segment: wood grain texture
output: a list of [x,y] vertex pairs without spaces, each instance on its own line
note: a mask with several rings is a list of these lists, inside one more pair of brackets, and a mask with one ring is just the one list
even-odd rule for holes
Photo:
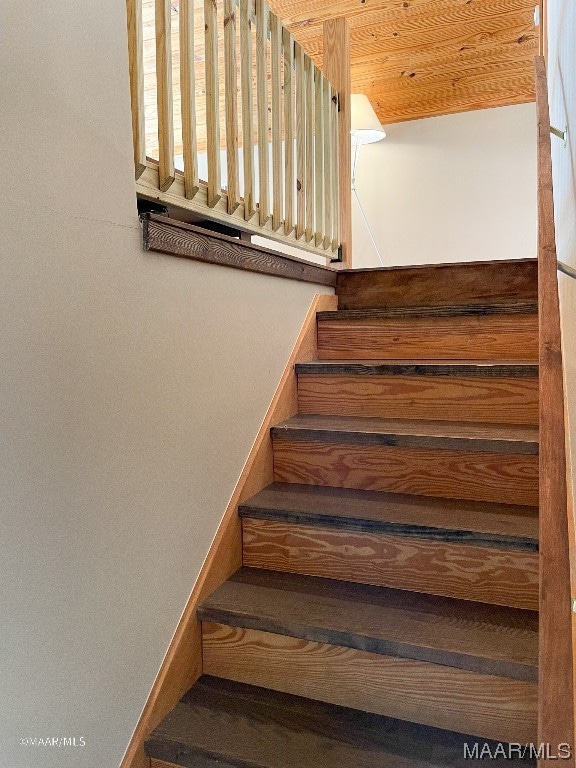
[[204,602],[198,611],[202,621],[269,632],[387,655],[416,659],[477,672],[533,682],[537,682],[538,622],[536,613],[366,585],[243,567]]
[[449,317],[519,314],[537,314],[537,302],[523,302],[514,304],[505,303],[475,304],[448,306],[418,306],[346,310],[341,310],[331,313],[319,313],[318,320],[344,321],[418,318]]
[[502,378],[538,378],[538,364],[519,361],[509,362],[502,360],[459,360],[445,361],[429,359],[423,360],[389,360],[384,361],[370,360],[335,361],[327,360],[296,364],[296,374],[303,376],[311,375],[318,376],[324,375],[337,376],[419,376]]
[[284,148],[285,158],[284,179],[285,183],[284,196],[284,232],[288,236],[294,229],[295,197],[295,149],[294,145],[295,129],[295,76],[294,39],[287,29],[282,28],[282,44],[284,71],[283,76],[284,120]]
[[225,128],[226,132],[227,186],[228,211],[232,214],[238,206],[240,201],[239,171],[238,164],[238,102],[237,43],[237,7],[236,0],[223,0],[224,46],[225,60],[224,64],[225,78],[225,99],[226,111]]
[[[463,744],[475,741],[469,736],[341,707],[210,676],[203,676],[183,698],[171,715],[146,742],[151,754],[162,755],[162,760],[156,760],[157,768],[171,767],[174,761],[188,768],[245,768],[252,765],[261,768],[409,768],[465,768],[480,765],[479,761],[466,760],[463,756]],[[490,763],[498,768],[520,765],[516,758],[506,759],[497,757]],[[525,767],[534,765],[532,760],[520,763]],[[494,753],[497,744],[490,742],[489,747]]]
[[198,227],[152,214],[147,214],[144,220],[144,249],[175,256],[192,259],[250,271],[314,283],[331,287],[335,285],[336,273],[328,268],[320,266],[226,236],[209,232]]
[[293,441],[274,438],[274,477],[275,481],[359,489],[534,506],[538,505],[538,457],[442,450],[326,443],[319,441]]
[[333,170],[333,203],[338,221],[333,242],[340,243],[342,250],[342,262],[345,268],[350,268],[353,263],[352,234],[351,166],[351,144],[350,140],[351,120],[350,94],[352,93],[351,86],[350,31],[348,20],[344,17],[336,18],[334,13],[334,17],[324,21],[322,28],[323,42],[323,72],[333,88],[338,92],[338,108],[336,132],[337,146],[337,162]]
[[405,536],[344,530],[325,527],[243,518],[243,563],[247,566],[388,587],[531,610],[538,609],[538,553],[524,552]]
[[194,26],[194,0],[180,0],[179,7],[179,42],[180,64],[181,108],[182,134],[182,149],[184,169],[184,182],[186,198],[191,199],[197,194],[199,188],[197,146],[195,84],[195,66],[194,53],[195,49]]
[[[247,0],[240,0],[240,49],[241,71],[240,77],[241,87],[242,131],[242,137],[254,137],[254,104],[252,74],[253,64],[251,24],[251,2]],[[254,167],[254,153],[253,140],[247,141],[242,140],[242,147],[244,170],[244,218],[248,221],[252,216],[255,210]]]
[[272,481],[273,469],[272,448],[269,431],[271,424],[280,419],[287,418],[297,411],[296,377],[293,369],[296,362],[314,359],[317,353],[315,326],[315,315],[318,310],[334,307],[336,300],[334,296],[319,294],[315,298],[307,315],[296,343],[224,515],[199,576],[191,594],[122,762],[121,768],[143,768],[143,741],[176,704],[184,693],[202,673],[202,657],[200,629],[196,614],[199,603],[212,592],[242,565],[241,528],[237,510],[239,504],[252,496]]
[[538,451],[538,427],[526,425],[494,424],[446,421],[336,416],[308,415],[299,413],[271,428],[273,438],[304,441],[313,440],[342,444],[395,446],[404,447],[446,449],[509,454],[536,455]]
[[203,623],[203,636],[205,671],[210,674],[349,707],[434,726],[471,733],[477,736],[512,741],[532,741],[535,737],[536,703],[536,686],[530,683],[470,672],[412,660],[383,656],[353,649],[306,641],[270,633]]
[[538,360],[537,314],[476,317],[450,317],[341,321],[320,320],[318,324],[319,354],[320,359],[411,359],[415,358],[456,359],[466,358],[489,359],[500,357],[508,359]]
[[340,310],[346,310],[420,306],[463,306],[483,304],[538,302],[538,267],[536,259],[476,262],[345,271],[339,274],[337,289]]
[[445,541],[516,548],[527,551],[538,551],[538,508],[531,507],[397,494],[286,483],[273,483],[242,503],[239,508],[239,516],[360,531],[407,535]]
[[156,38],[156,57],[158,136],[159,174],[159,189],[165,191],[171,186],[175,178],[174,159],[173,95],[172,88],[171,5],[169,0],[155,0]]
[[408,4],[387,0],[338,0],[334,3],[325,0],[303,1],[272,0],[272,6],[320,67],[323,63],[325,44],[322,38],[322,26],[329,17],[340,16],[348,18],[351,30],[351,81],[353,92],[367,93],[381,121],[391,122],[534,100],[534,84],[531,70],[533,57],[537,51],[537,34],[533,19],[533,4],[526,0],[483,0],[479,2],[455,2],[451,0],[412,0]]
[[[540,535],[542,540],[540,600],[541,624],[540,631],[539,740],[574,743],[574,650],[572,646],[572,631],[567,483],[572,481],[567,475],[564,411],[565,405],[560,314],[557,275],[551,148],[546,68],[543,58],[537,58],[535,68],[537,96],[538,150],[538,240],[540,343],[540,424],[542,439],[542,449],[540,469]],[[552,760],[542,760],[541,765],[550,765]],[[567,764],[574,766],[574,756]]]
[[268,59],[269,7],[263,0],[255,0],[256,14],[256,45],[255,50],[256,70],[257,123],[258,137],[257,146],[258,160],[259,188],[258,213],[260,226],[264,224],[270,217],[269,184],[269,153],[268,148],[269,126]]
[[519,424],[538,424],[538,378],[436,376],[334,375],[298,375],[299,413],[310,414],[338,415],[391,418],[438,419]]
[[127,18],[127,30],[129,65],[132,127],[135,174],[137,179],[145,169],[146,153],[145,119],[144,98],[143,39],[142,28],[142,0],[126,0]]
[[220,150],[221,142],[220,119],[220,93],[218,8],[216,0],[204,0],[205,76],[206,110],[206,134],[208,182],[207,193],[208,206],[212,208],[221,199],[221,163]]

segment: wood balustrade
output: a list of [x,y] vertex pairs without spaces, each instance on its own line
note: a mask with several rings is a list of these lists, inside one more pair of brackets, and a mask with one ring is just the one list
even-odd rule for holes
[[[137,191],[143,197],[188,210],[207,218],[323,255],[330,261],[350,252],[350,188],[349,113],[343,110],[349,102],[349,64],[346,57],[348,44],[340,26],[327,22],[331,49],[324,56],[326,72],[333,71],[339,82],[321,72],[263,0],[127,0],[127,10],[134,151]],[[348,78],[341,76],[342,66],[348,67]],[[157,137],[150,130],[157,119]]]

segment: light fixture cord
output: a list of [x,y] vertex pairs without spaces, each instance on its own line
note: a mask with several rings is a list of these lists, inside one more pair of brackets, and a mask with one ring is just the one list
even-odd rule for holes
[[361,142],[356,139],[355,142],[355,149],[352,176],[352,191],[355,197],[371,240],[380,262],[382,266],[385,266],[383,259],[375,239],[373,233],[357,192],[355,184],[356,178],[356,171],[360,153]]

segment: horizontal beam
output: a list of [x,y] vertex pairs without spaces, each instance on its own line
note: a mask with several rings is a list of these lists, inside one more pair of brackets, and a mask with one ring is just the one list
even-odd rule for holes
[[152,214],[144,214],[143,221],[144,229],[143,233],[145,249],[174,256],[196,260],[269,275],[331,287],[335,287],[337,274],[334,270],[238,240],[227,235],[217,234],[193,225]]
[[158,189],[158,165],[147,159],[147,167],[136,183],[137,194],[146,199],[199,214],[203,217],[214,220],[264,238],[269,238],[328,259],[334,259],[337,252],[330,247],[326,249],[304,241],[304,237],[298,239],[295,232],[285,236],[283,229],[274,232],[271,219],[263,225],[259,224],[257,210],[249,220],[245,220],[244,203],[243,199],[231,215],[228,211],[227,191],[223,190],[221,199],[211,208],[208,204],[206,184],[200,180],[200,188],[193,200],[186,199],[183,175],[177,172],[175,180],[168,191],[163,192]]

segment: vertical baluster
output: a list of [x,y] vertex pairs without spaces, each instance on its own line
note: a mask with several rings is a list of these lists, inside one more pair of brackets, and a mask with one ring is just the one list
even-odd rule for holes
[[290,235],[294,227],[294,103],[294,85],[293,81],[294,65],[294,40],[287,29],[283,29],[284,80],[284,126],[285,160],[285,199],[284,222],[284,234]]
[[131,95],[132,125],[135,174],[137,180],[146,168],[145,112],[144,107],[144,80],[143,47],[142,0],[127,0],[127,22],[129,57],[130,91]]
[[338,214],[337,238],[342,248],[342,259],[344,266],[349,268],[352,264],[352,239],[351,190],[350,89],[350,26],[349,21],[346,17],[330,18],[324,22],[323,49],[323,71],[330,82],[338,91],[338,124],[336,131],[338,146],[338,163],[336,167],[338,179],[338,194],[335,198]]
[[276,15],[270,14],[271,55],[272,121],[272,169],[273,189],[272,212],[272,228],[275,230],[279,229],[282,223],[283,199],[282,137],[282,84],[281,80],[282,68],[281,23]]
[[267,73],[268,10],[265,0],[256,0],[256,60],[257,94],[258,153],[259,165],[259,219],[260,225],[264,225],[269,218],[269,160],[268,137],[268,96]]
[[224,49],[225,83],[227,164],[228,185],[227,189],[228,201],[228,213],[233,213],[240,203],[239,189],[238,148],[238,118],[237,95],[237,66],[236,43],[236,0],[224,0]]
[[171,36],[171,0],[155,0],[156,52],[158,127],[159,155],[159,187],[161,191],[166,191],[171,185],[175,179],[174,160],[174,139],[173,116]]
[[244,175],[244,206],[245,220],[251,218],[255,211],[254,202],[254,135],[253,112],[252,63],[251,5],[251,0],[240,0],[240,11],[241,15],[240,24],[241,72],[242,120]]
[[324,234],[323,245],[324,249],[331,248],[333,223],[334,217],[338,216],[336,209],[336,202],[333,197],[333,184],[334,162],[336,149],[332,142],[331,121],[331,88],[329,83],[326,78],[323,78],[323,136],[325,190],[324,202],[325,206],[324,225]]
[[314,137],[314,161],[315,183],[315,245],[319,246],[323,243],[324,221],[324,194],[325,178],[323,158],[323,78],[320,70],[314,67],[315,124]]
[[194,198],[199,189],[197,150],[197,137],[195,91],[194,26],[194,0],[180,0],[179,9],[180,68],[181,100],[183,152],[185,195],[188,199]]
[[207,202],[210,207],[214,207],[221,197],[220,134],[219,107],[218,39],[217,12],[216,0],[204,0],[205,30],[205,68],[206,90],[206,118],[207,140],[208,170],[208,189]]
[[306,123],[306,141],[305,139],[306,153],[305,193],[306,205],[306,217],[305,240],[309,241],[313,239],[314,235],[314,156],[313,152],[314,144],[314,66],[312,60],[307,56],[305,56],[306,84],[306,95],[305,99],[306,105],[305,117]]
[[295,46],[296,68],[296,143],[297,165],[296,200],[297,204],[297,216],[296,235],[299,239],[305,232],[305,194],[306,150],[306,75],[304,63],[304,51],[297,42]]

